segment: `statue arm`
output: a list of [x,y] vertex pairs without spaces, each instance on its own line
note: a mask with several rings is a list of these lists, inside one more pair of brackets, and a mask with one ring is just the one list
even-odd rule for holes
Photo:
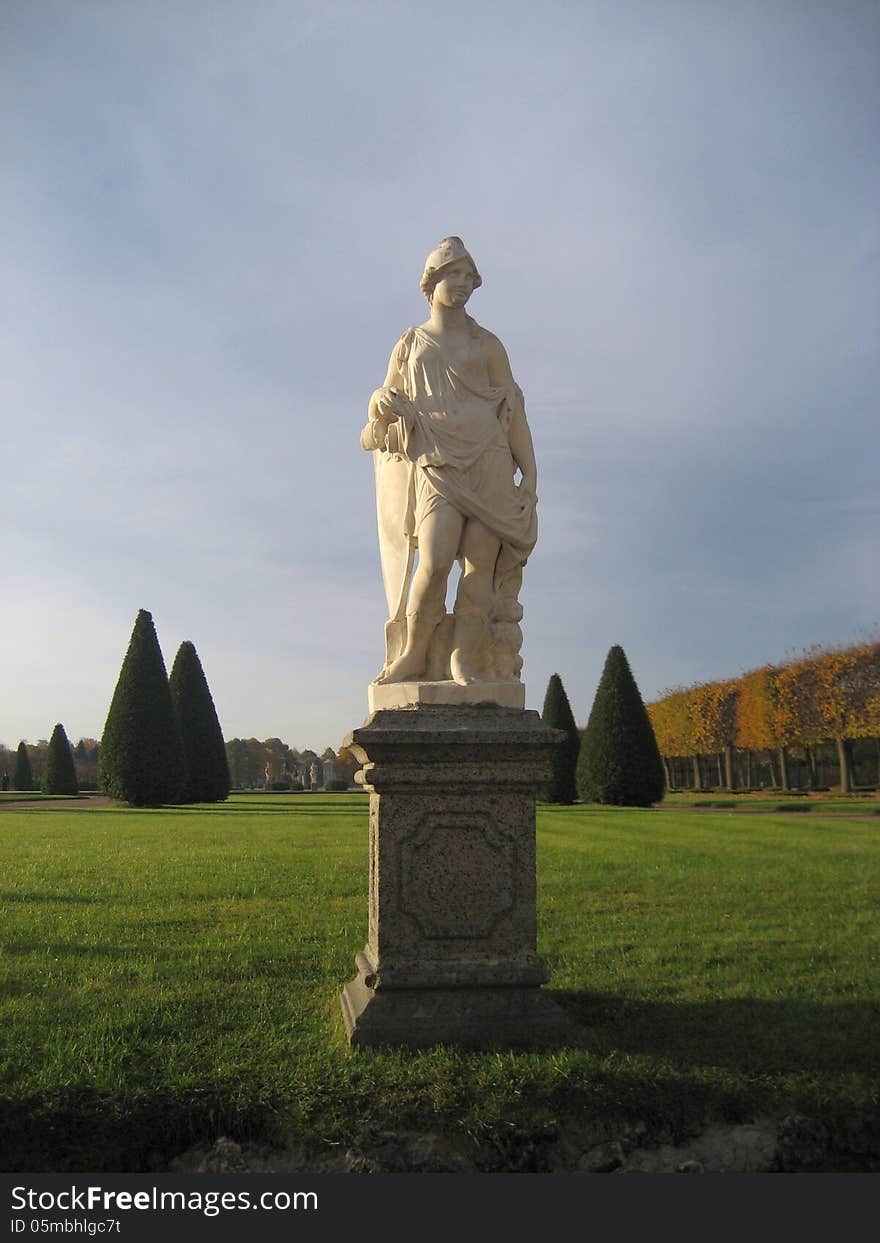
[[360,442],[364,451],[383,450],[387,449],[387,437],[390,424],[402,413],[394,409],[396,399],[403,392],[404,380],[399,370],[398,361],[399,346],[396,346],[391,356],[384,384],[371,395],[368,410],[368,422],[361,431]]
[[513,378],[506,350],[498,338],[489,333],[488,359],[490,384],[516,393],[517,399],[513,405],[513,413],[508,430],[508,440],[513,458],[522,475],[520,489],[535,497],[537,485],[537,469],[531,433],[527,422],[522,394]]
[[369,405],[369,417],[371,421],[381,417],[381,406],[386,405],[391,398],[391,390],[402,393],[406,384],[400,371],[397,359],[399,347],[395,347],[390,359],[385,380],[382,386],[373,392]]
[[508,433],[508,437],[512,455],[522,474],[520,489],[535,497],[537,486],[537,470],[532,439],[525,413],[524,401],[518,400]]

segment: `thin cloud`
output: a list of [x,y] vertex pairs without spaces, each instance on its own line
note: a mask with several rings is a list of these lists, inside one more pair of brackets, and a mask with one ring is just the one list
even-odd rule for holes
[[540,540],[524,576],[524,670],[530,706],[539,707],[550,672],[560,671],[579,719],[585,719],[608,646],[623,643],[644,693],[776,659],[791,645],[846,637],[877,619],[874,431],[878,369],[878,159],[870,123],[880,101],[873,56],[879,21],[875,5],[844,3],[831,10],[634,4],[446,6],[452,29],[467,17],[467,38],[438,38],[436,9],[416,4],[184,5],[161,20],[139,5],[5,6],[0,104],[10,116],[0,182],[8,224],[0,241],[7,333],[0,348],[4,470],[0,506],[4,532],[0,740],[43,737],[59,718],[71,736],[99,733],[137,608],[153,610],[167,661],[185,637],[197,643],[227,734],[281,735],[301,746],[334,743],[366,714],[366,685],[380,664],[384,610],[375,541],[372,469],[356,438],[400,331],[426,314],[417,283],[425,253],[446,233],[463,235],[486,278],[470,309],[504,340],[525,395],[539,460]]

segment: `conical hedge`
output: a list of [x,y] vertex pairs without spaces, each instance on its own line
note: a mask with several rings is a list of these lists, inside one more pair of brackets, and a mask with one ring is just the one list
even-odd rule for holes
[[182,741],[186,782],[183,802],[215,802],[227,799],[230,788],[230,778],[226,750],[214,703],[196,650],[191,641],[184,641],[178,650],[169,679],[169,687]]
[[649,806],[663,798],[665,782],[661,757],[646,709],[622,648],[614,645],[609,651],[582,742],[577,767],[577,784],[583,801],[626,806]]
[[151,614],[141,609],[137,616],[108,714],[99,750],[99,787],[111,797],[139,806],[155,806],[179,801],[183,788],[184,772],[180,735],[171,699],[166,671]]
[[33,791],[33,772],[27,747],[25,742],[21,741],[17,749],[15,765],[13,775],[13,789],[20,791]]
[[546,802],[557,804],[573,804],[577,798],[576,769],[580,746],[580,737],[560,675],[553,673],[549,681],[542,710],[542,721],[548,726],[565,731],[566,740],[555,749],[552,759],[552,775],[549,782],[541,789],[540,796]]
[[48,748],[43,777],[43,789],[47,794],[78,794],[79,790],[72,751],[62,723],[54,726]]

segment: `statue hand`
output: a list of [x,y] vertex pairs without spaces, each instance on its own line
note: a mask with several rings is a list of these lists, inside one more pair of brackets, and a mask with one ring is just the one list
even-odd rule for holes
[[371,402],[371,411],[375,408],[375,417],[390,423],[399,418],[403,420],[409,428],[413,425],[415,410],[413,405],[403,392],[391,387],[385,387],[376,391]]
[[371,423],[380,418],[380,403],[383,399],[387,391],[385,388],[379,388],[372,393],[369,404],[368,411],[368,418]]

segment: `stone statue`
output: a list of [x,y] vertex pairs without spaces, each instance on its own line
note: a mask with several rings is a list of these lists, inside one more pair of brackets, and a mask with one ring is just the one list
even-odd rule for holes
[[[453,681],[461,686],[488,681],[519,683],[522,609],[518,601],[523,566],[536,541],[536,464],[522,393],[513,379],[504,345],[466,313],[465,305],[483,280],[460,238],[448,236],[428,256],[420,286],[431,308],[423,325],[407,329],[392,352],[385,383],[372,394],[360,445],[374,455],[381,564],[389,611],[384,668],[373,684]],[[452,616],[446,614],[447,581],[456,559],[462,567]]]

